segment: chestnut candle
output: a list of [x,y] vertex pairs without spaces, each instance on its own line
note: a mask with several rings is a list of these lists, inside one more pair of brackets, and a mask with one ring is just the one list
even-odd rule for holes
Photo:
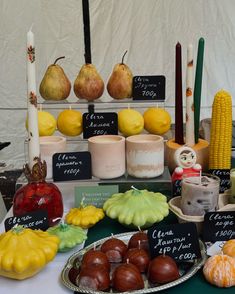
[[182,214],[194,216],[195,215],[199,216],[203,215],[207,212],[212,211],[216,211],[218,207],[218,203],[220,183],[220,179],[216,176],[208,174],[202,174],[202,176],[194,176],[193,174],[187,176],[182,179],[181,205]]

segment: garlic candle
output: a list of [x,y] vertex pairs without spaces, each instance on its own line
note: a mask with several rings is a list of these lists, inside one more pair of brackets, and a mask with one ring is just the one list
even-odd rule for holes
[[35,62],[35,52],[34,39],[34,35],[30,29],[27,35],[27,95],[28,117],[28,144],[29,166],[31,170],[35,162],[36,164],[36,159],[40,157],[40,147],[39,140],[38,121],[37,106],[36,85]]

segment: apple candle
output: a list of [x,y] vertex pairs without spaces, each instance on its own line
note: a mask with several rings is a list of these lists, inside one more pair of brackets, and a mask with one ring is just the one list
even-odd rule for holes
[[229,199],[229,203],[231,204],[235,204],[235,169],[231,169],[230,174],[230,181],[231,187]]
[[35,62],[35,54],[34,35],[30,29],[27,35],[27,96],[28,118],[28,144],[29,166],[31,170],[33,166],[37,161],[40,156],[40,149],[39,138],[38,123],[37,102],[36,89],[36,85]]
[[175,142],[181,145],[185,144],[184,143],[183,132],[183,115],[182,94],[182,71],[181,50],[181,44],[178,42],[176,45],[176,51],[175,62],[176,60],[175,67]]
[[186,83],[186,136],[185,140],[187,146],[191,147],[195,145],[194,126],[194,117],[193,96],[193,48],[192,44],[189,44],[187,50],[187,62]]
[[220,179],[216,176],[209,174],[203,174],[200,176],[194,174],[190,175],[190,174],[182,178],[181,204],[181,209],[184,215],[195,215],[199,216],[203,215],[207,212],[212,211],[216,211],[218,207],[218,203],[220,183]]

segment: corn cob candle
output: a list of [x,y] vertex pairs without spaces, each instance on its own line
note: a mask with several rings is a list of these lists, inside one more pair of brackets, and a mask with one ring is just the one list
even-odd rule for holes
[[231,157],[232,135],[232,99],[231,95],[227,92],[222,90],[215,95],[212,108],[212,112],[211,131],[210,136],[209,159],[209,169],[231,169]]

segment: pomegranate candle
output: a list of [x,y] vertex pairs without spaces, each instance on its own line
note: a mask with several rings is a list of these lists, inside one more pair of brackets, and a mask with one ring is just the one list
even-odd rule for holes
[[122,176],[125,172],[125,138],[121,136],[117,135],[103,135],[99,136],[95,136],[88,139],[88,150],[91,154],[92,170],[92,176],[102,179],[109,179],[116,178]]
[[218,203],[220,183],[220,179],[216,176],[208,174],[202,174],[202,176],[194,175],[193,174],[187,176],[182,179],[181,204],[181,209],[184,215],[188,215],[192,215],[190,216],[196,215],[198,216],[203,215],[207,212],[212,211],[216,211],[218,207]]
[[126,154],[127,170],[128,174],[134,177],[139,178],[151,178],[156,177],[162,174],[164,170],[164,148],[163,137],[156,135],[146,134],[141,135],[137,135],[131,136],[126,139]]

